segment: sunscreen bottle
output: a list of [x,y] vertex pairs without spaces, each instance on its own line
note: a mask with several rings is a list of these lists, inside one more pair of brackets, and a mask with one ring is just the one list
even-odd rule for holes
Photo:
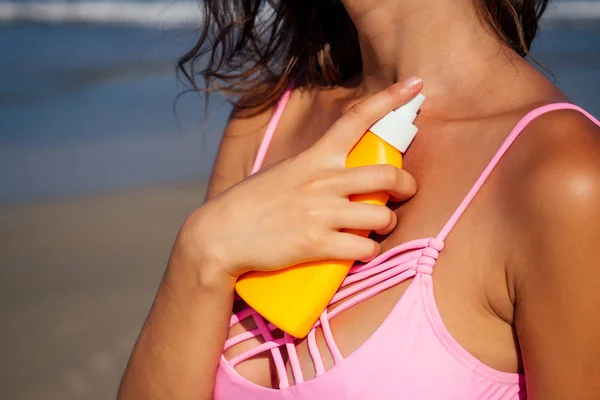
[[[278,271],[264,272],[252,271],[241,276],[236,283],[236,291],[247,304],[272,323],[283,331],[297,338],[303,338],[308,334],[339,288],[354,263],[354,260],[319,260],[297,264]],[[366,132],[349,153],[346,163],[347,168],[378,164],[390,164],[398,168],[402,168],[402,155],[407,149],[414,138],[418,130],[413,124],[421,105],[426,98],[419,93],[413,100],[389,113],[378,121]],[[376,193],[352,195],[349,200],[385,206],[390,196],[386,191]],[[367,238],[371,231],[355,230],[344,230]]]

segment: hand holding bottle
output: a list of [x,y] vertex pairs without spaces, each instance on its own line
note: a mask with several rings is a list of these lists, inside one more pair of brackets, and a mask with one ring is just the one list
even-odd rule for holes
[[210,271],[200,271],[202,276],[221,274],[231,278],[231,284],[242,274],[250,270],[271,271],[305,261],[327,259],[368,260],[379,254],[379,245],[371,239],[354,235],[340,230],[372,230],[384,234],[390,232],[396,224],[396,215],[387,206],[349,202],[349,195],[388,191],[395,200],[402,201],[414,196],[417,184],[408,173],[390,165],[375,165],[346,169],[346,159],[350,151],[372,124],[392,110],[408,102],[421,90],[421,79],[411,78],[394,85],[353,106],[313,146],[294,157],[287,159],[244,180],[209,201],[191,215],[182,228],[176,246],[194,257],[211,260],[207,265],[217,266]]

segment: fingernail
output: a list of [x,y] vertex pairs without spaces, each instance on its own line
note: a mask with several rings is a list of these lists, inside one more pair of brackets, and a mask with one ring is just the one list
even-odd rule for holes
[[404,84],[407,89],[411,89],[419,85],[423,82],[423,79],[419,77],[415,76],[411,77],[410,77],[404,80]]

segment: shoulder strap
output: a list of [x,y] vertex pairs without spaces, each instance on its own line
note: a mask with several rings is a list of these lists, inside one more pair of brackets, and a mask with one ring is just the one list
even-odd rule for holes
[[278,102],[274,113],[271,117],[268,124],[263,138],[255,159],[251,174],[253,174],[260,170],[263,164],[270,145],[285,108],[295,85],[295,81],[292,79],[285,90]]
[[532,111],[520,120],[505,140],[483,172],[438,235],[436,239],[444,241],[462,215],[481,188],[503,156],[516,139],[528,124],[538,117],[547,113],[558,110],[574,110],[578,111],[600,126],[600,122],[589,113],[577,106],[569,103],[557,103],[540,107]]

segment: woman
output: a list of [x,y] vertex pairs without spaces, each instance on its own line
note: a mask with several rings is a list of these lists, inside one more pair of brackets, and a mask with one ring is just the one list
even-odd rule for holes
[[[207,44],[216,48],[205,74],[210,86],[240,97],[223,139],[205,203],[185,221],[175,243],[161,287],[134,350],[120,388],[120,399],[210,399],[237,399],[516,399],[600,399],[600,242],[600,129],[596,120],[568,103],[566,96],[525,60],[546,0],[352,0],[332,1],[282,0],[266,11],[262,1],[205,1],[205,35],[183,62],[193,60]],[[304,340],[279,340],[281,332],[269,332],[263,319],[250,317],[243,304],[234,303],[234,281],[247,270],[272,270],[305,260],[324,258],[356,259],[371,263],[357,269],[378,279],[377,294],[324,321]],[[385,165],[344,169],[346,155],[370,125],[394,108],[407,102],[421,91],[428,97],[415,124],[421,129],[405,157],[405,171]],[[395,200],[388,207],[349,203],[347,195],[387,190]],[[369,229],[378,232],[367,239],[340,232],[341,228]],[[266,340],[275,344],[252,357],[250,352]],[[384,279],[374,272],[387,268],[392,276]]]

